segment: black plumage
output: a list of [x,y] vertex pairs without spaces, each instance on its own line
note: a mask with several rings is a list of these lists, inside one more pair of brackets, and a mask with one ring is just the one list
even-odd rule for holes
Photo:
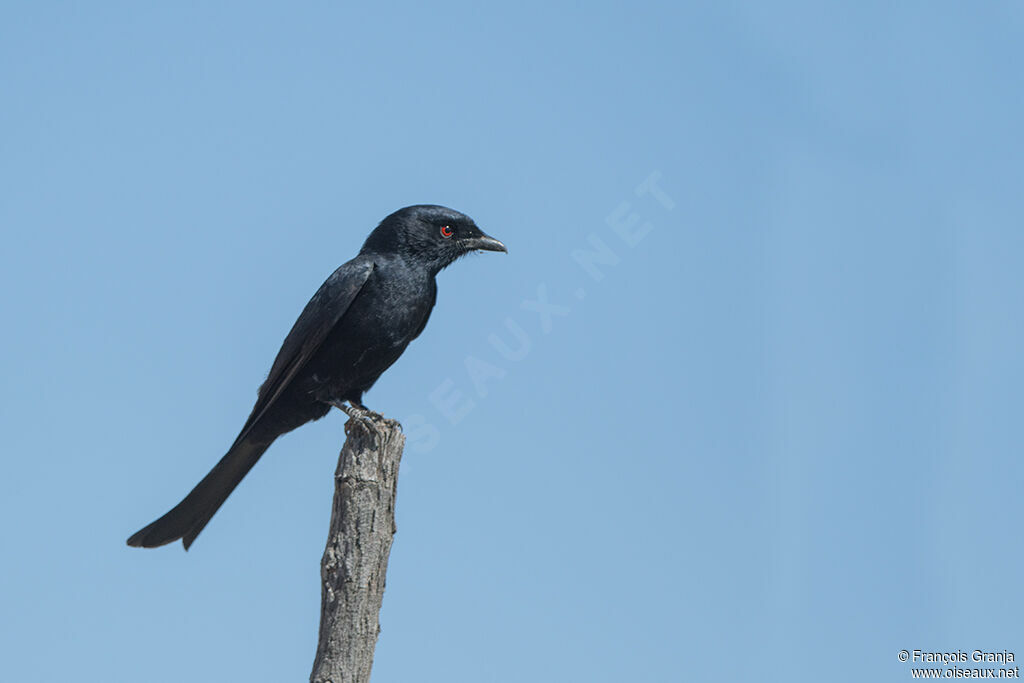
[[418,205],[402,209],[385,218],[369,236],[357,256],[337,269],[313,295],[284,341],[265,382],[259,389],[256,404],[232,446],[217,464],[175,508],[127,539],[128,546],[157,547],[181,538],[186,550],[241,480],[278,436],[327,414],[333,404],[352,415],[365,411],[361,397],[424,329],[437,297],[435,275],[462,255],[475,250],[507,251],[502,243],[484,234],[468,216],[439,205]]

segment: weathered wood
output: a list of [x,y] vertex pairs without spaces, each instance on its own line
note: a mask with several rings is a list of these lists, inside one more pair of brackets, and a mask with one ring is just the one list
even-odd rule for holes
[[397,479],[405,439],[398,422],[371,413],[364,418],[352,418],[345,424],[346,438],[335,475],[335,491],[328,538],[321,565],[322,601],[318,648],[311,678],[311,683],[365,683],[369,681],[379,629],[379,616],[385,585],[387,565],[395,527],[394,519]]

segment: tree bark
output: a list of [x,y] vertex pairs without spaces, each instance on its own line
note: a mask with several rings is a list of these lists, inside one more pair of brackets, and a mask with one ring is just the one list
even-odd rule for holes
[[365,419],[351,418],[345,425],[346,437],[335,475],[335,489],[328,540],[321,564],[322,600],[318,647],[311,677],[311,683],[365,683],[369,681],[379,629],[379,613],[385,587],[387,565],[395,527],[394,516],[398,472],[405,439],[398,422],[370,413]]

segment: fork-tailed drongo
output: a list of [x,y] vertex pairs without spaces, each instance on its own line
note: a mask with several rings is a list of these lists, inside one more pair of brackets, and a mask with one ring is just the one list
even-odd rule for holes
[[333,404],[353,416],[365,410],[361,397],[424,329],[436,299],[436,274],[461,256],[474,250],[507,251],[501,242],[484,234],[467,215],[439,205],[418,205],[402,209],[385,218],[369,236],[357,256],[337,269],[313,295],[284,341],[248,419],[226,454],[186,497],[168,513],[131,536],[127,542],[130,546],[157,547],[181,538],[187,550],[225,500],[278,436],[327,414]]

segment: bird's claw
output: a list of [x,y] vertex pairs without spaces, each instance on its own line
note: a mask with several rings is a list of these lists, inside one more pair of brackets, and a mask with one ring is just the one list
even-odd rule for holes
[[345,411],[348,416],[353,419],[357,419],[369,423],[373,423],[372,413],[368,409],[356,406],[349,406]]
[[332,404],[347,414],[349,418],[361,421],[372,426],[374,425],[373,412],[363,406],[348,403],[341,401],[336,401]]

